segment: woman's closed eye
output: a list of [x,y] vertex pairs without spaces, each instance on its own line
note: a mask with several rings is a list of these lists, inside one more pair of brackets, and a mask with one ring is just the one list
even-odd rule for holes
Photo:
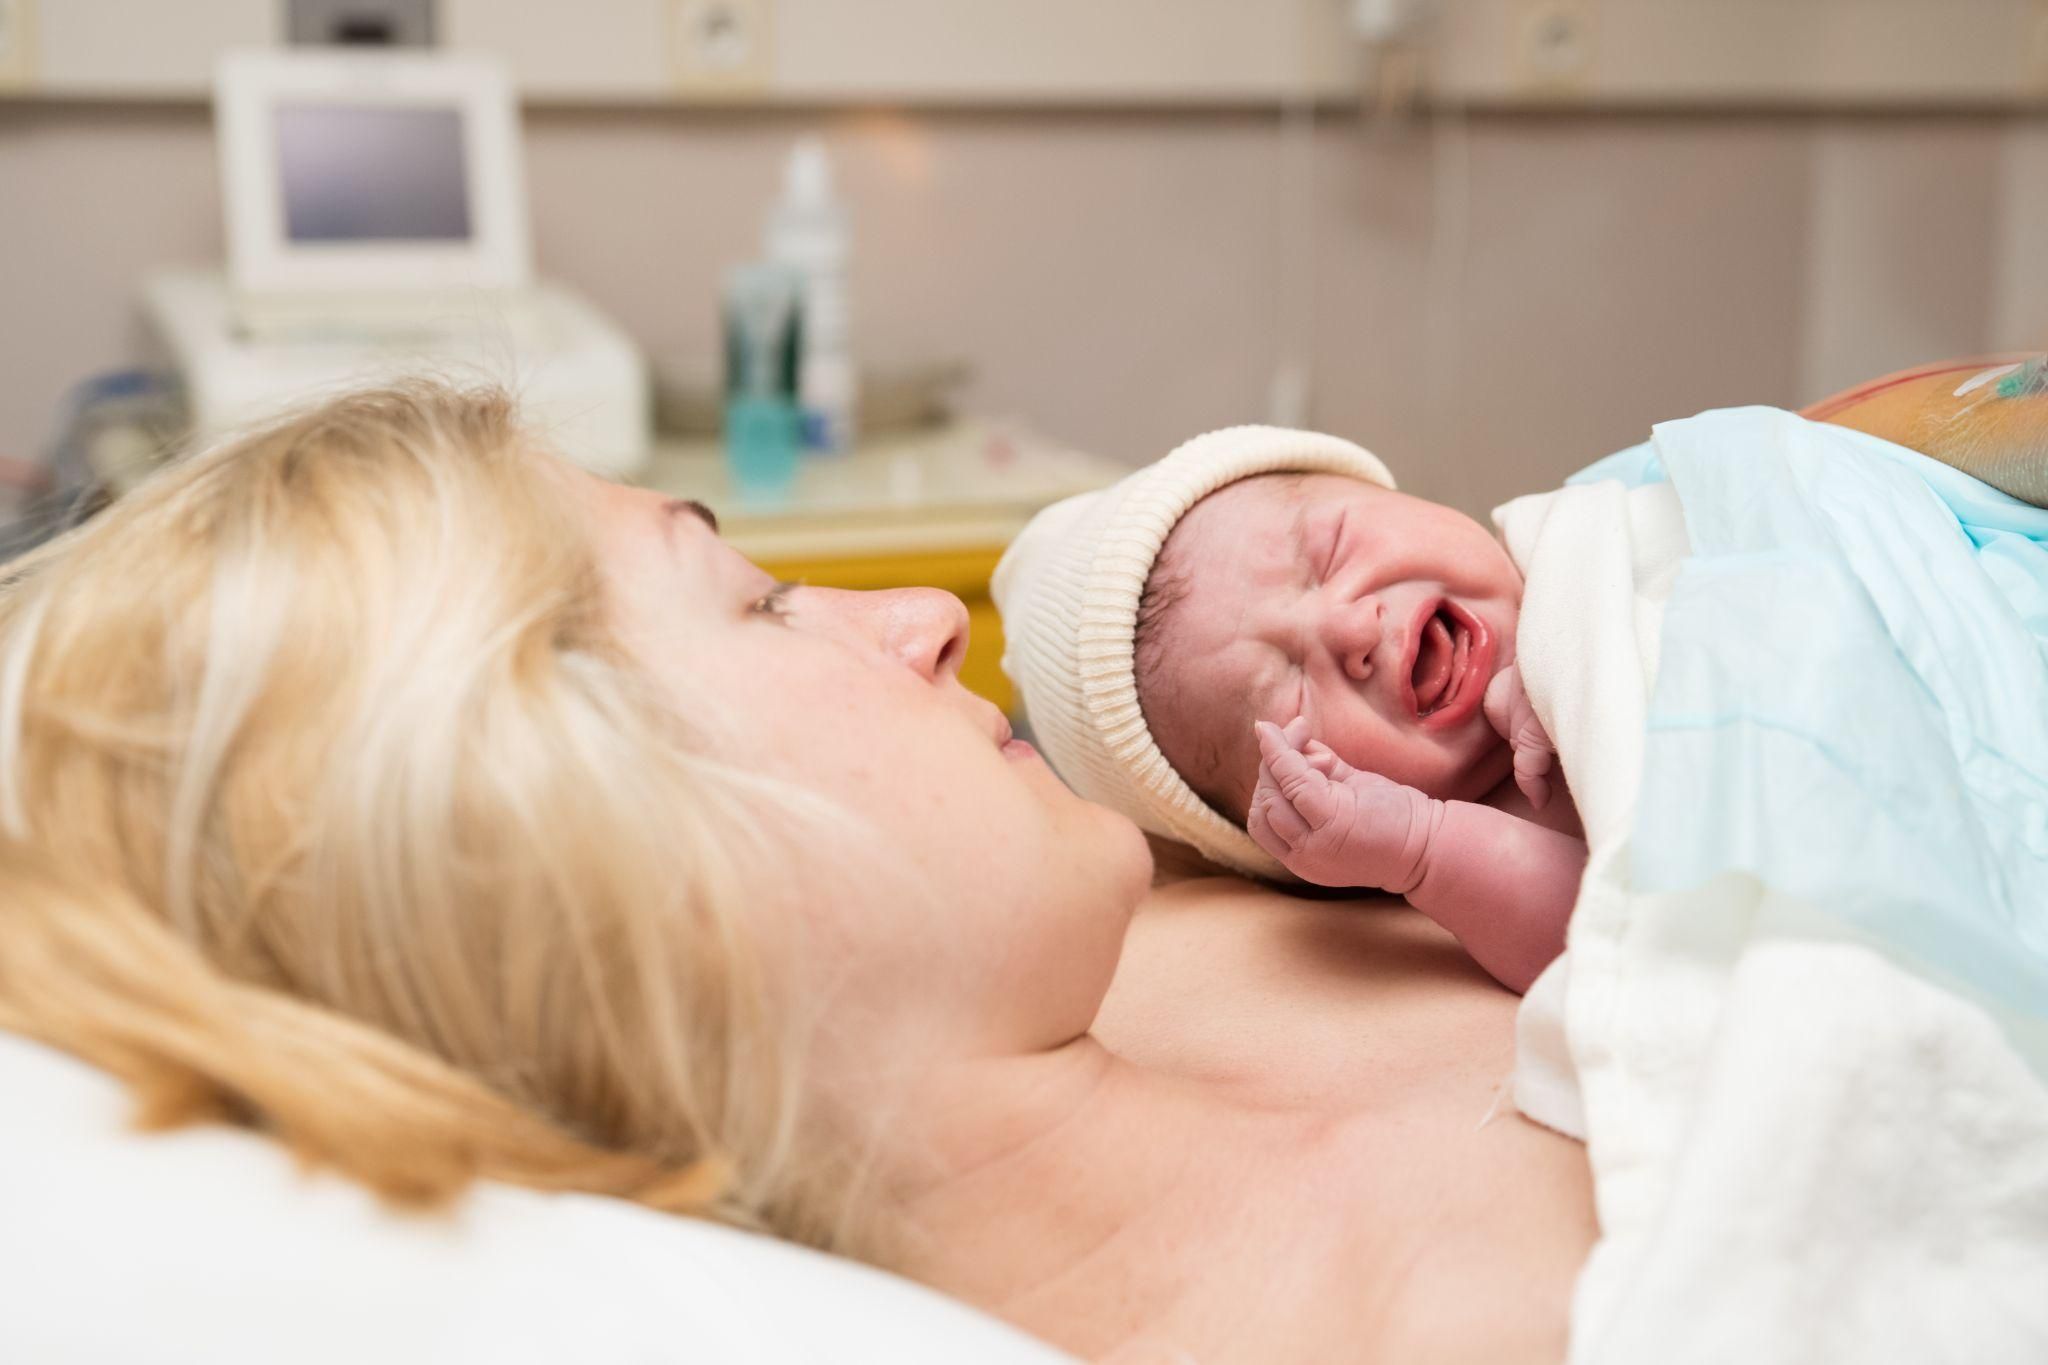
[[768,616],[779,620],[786,619],[789,609],[787,595],[801,585],[792,581],[778,581],[768,592],[750,602],[747,609],[749,615]]

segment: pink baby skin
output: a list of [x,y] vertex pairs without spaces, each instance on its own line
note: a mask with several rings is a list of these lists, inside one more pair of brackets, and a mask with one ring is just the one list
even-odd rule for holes
[[1244,825],[1258,844],[1305,882],[1397,893],[1459,938],[1478,963],[1507,987],[1522,992],[1559,952],[1587,853],[1568,794],[1552,777],[1552,749],[1521,688],[1513,652],[1522,581],[1501,545],[1477,523],[1452,509],[1339,475],[1258,476],[1228,485],[1195,505],[1177,524],[1156,562],[1141,617],[1138,670],[1141,705],[1164,755],[1204,798]]

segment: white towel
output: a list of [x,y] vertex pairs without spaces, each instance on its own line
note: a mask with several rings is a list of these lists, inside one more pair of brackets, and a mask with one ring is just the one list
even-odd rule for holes
[[1633,490],[1607,482],[1519,500],[1495,513],[1509,550],[1528,578],[1517,644],[1529,697],[1554,739],[1589,835],[1590,862],[1563,956],[1522,1004],[1515,1099],[1530,1117],[1587,1140],[1602,1233],[1575,1291],[1570,1354],[1573,1365],[1953,1362],[1988,1365],[2048,1363],[2048,1094],[1984,1012],[1817,925],[1812,936],[1784,932],[1815,913],[1751,879],[1731,874],[1684,894],[1644,895],[1629,886],[1629,846],[1663,606],[1687,545],[1681,511],[1667,484]]

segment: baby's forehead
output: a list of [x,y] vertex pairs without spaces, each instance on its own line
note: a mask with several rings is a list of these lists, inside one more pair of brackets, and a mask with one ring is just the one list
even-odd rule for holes
[[1306,521],[1319,509],[1329,510],[1368,503],[1375,520],[1400,515],[1406,500],[1392,491],[1353,476],[1316,471],[1283,471],[1250,476],[1224,485],[1194,503],[1170,529],[1155,560],[1155,573],[1161,566],[1184,567],[1186,560],[1203,561],[1227,556],[1229,548],[1251,542],[1274,545],[1284,537],[1299,537]]
[[1302,502],[1307,476],[1299,472],[1277,472],[1250,476],[1224,485],[1198,500],[1175,524],[1162,547],[1162,558],[1177,545],[1222,529],[1240,533],[1250,523],[1292,514]]
[[1286,574],[1308,505],[1300,495],[1301,475],[1284,473],[1253,476],[1230,483],[1204,497],[1179,519],[1156,554],[1141,601],[1139,631],[1156,637],[1209,634],[1200,627],[1218,610],[1228,615],[1232,601],[1254,581]]

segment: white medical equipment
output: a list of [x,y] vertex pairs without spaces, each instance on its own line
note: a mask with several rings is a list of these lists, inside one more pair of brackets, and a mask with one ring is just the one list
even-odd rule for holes
[[620,329],[570,290],[533,280],[514,90],[503,68],[485,59],[422,53],[298,53],[254,51],[228,55],[217,69],[215,109],[228,243],[228,272],[182,270],[159,273],[145,283],[145,312],[181,377],[194,429],[216,435],[327,391],[411,374],[504,385],[519,399],[526,420],[566,456],[603,475],[629,475],[645,462],[650,442],[650,389],[644,358]]

